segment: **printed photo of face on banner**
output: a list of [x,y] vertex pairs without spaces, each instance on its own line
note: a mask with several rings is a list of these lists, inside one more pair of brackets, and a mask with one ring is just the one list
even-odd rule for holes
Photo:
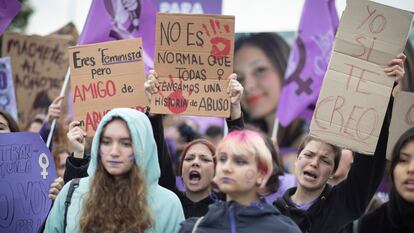
[[[275,114],[279,103],[281,91],[284,83],[284,76],[287,66],[290,51],[290,47],[283,37],[276,33],[254,33],[250,34],[240,34],[236,37],[235,44],[234,71],[237,73],[239,82],[244,86],[244,94],[242,98],[242,106],[246,122],[261,130],[269,135],[271,135],[275,119]],[[293,121],[287,128],[279,127],[277,138],[279,146],[291,146],[297,138],[302,132],[301,121]]]

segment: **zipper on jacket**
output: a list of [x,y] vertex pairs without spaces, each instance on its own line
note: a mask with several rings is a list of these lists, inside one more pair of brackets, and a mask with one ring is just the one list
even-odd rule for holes
[[234,211],[234,206],[232,205],[230,205],[229,210],[229,216],[230,214],[229,218],[230,224],[231,233],[237,233],[236,227],[236,223]]

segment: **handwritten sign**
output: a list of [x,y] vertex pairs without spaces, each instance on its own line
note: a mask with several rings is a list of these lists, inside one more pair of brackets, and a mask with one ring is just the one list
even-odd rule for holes
[[399,137],[408,129],[414,127],[414,92],[399,92],[397,96],[395,97],[393,106],[392,117],[389,132],[389,136],[387,146],[387,159],[391,160],[392,150]]
[[16,33],[5,33],[3,37],[2,51],[4,56],[10,56],[11,60],[14,82],[16,93],[19,121],[24,129],[36,114],[41,113],[46,113],[50,104],[59,94],[67,69],[68,63],[66,50],[69,45],[69,40],[46,37],[34,36],[27,36]]
[[23,132],[21,133],[4,133],[0,134],[0,226],[0,232],[13,232],[36,233],[39,227],[47,216],[51,205],[51,201],[48,197],[49,186],[57,176],[55,166],[51,155],[45,144],[38,134],[34,133]]
[[159,76],[160,92],[152,96],[151,103],[151,113],[180,114],[209,116],[230,117],[230,99],[226,91],[228,84],[227,78],[233,71],[234,29],[234,16],[183,14],[165,14],[159,13],[157,16],[155,64],[155,69]]
[[391,59],[404,50],[412,20],[412,13],[402,10],[382,5],[374,2],[353,0],[348,2],[347,6],[342,16],[335,43],[334,49],[313,116],[310,134],[327,142],[365,154],[370,154],[374,153],[394,82],[392,78],[386,76],[383,70]]
[[138,110],[143,111],[148,104],[144,95],[144,84],[145,80],[142,48],[141,43],[141,39],[129,39],[102,43],[77,46],[69,48],[70,65],[71,73],[72,101],[73,105],[74,119],[80,121],[86,132],[89,136],[93,135],[100,121],[105,114],[113,108],[118,107],[130,107]]
[[17,122],[18,117],[16,101],[15,92],[13,81],[11,66],[10,60],[9,56],[4,58],[0,58],[0,109],[1,109],[11,114]]

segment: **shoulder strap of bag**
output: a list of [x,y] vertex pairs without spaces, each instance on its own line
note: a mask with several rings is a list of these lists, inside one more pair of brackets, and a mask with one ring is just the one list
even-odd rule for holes
[[68,192],[66,198],[65,203],[64,220],[64,233],[66,232],[67,220],[67,215],[68,209],[71,203],[71,199],[73,194],[75,190],[79,185],[80,178],[76,178],[71,181]]
[[357,219],[353,221],[353,233],[358,233],[358,227],[359,219]]
[[196,231],[198,227],[198,226],[201,222],[204,217],[205,216],[198,218],[194,225],[192,232],[192,233],[196,233]]

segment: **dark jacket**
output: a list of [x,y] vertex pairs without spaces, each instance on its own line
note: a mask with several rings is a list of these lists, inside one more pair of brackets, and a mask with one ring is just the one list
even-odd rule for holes
[[[220,201],[210,205],[209,210],[197,227],[196,233],[265,233],[269,232],[276,233],[300,233],[300,231],[296,224],[289,218],[283,215],[276,208],[262,200],[260,203],[257,203],[250,206],[244,206],[234,202],[224,202]],[[189,218],[181,224],[180,233],[188,233],[192,232],[194,225],[198,218]]]
[[388,129],[391,116],[392,104],[389,104],[387,114],[383,124],[374,156],[372,156],[355,153],[354,158],[354,162],[348,175],[348,178],[333,188],[327,184],[325,188],[314,204],[307,210],[302,210],[295,207],[290,198],[296,190],[296,187],[286,191],[283,197],[277,199],[274,204],[282,213],[293,219],[304,233],[333,233],[338,231],[342,226],[351,221],[360,217],[364,212],[371,199],[375,193],[384,173],[385,165],[385,159],[388,136]]
[[346,225],[339,233],[414,233],[414,203],[410,203],[401,198],[395,190],[392,190],[390,194],[390,201],[380,206],[379,208],[368,214],[363,216],[359,219]]
[[183,208],[184,214],[186,219],[192,217],[200,217],[205,215],[208,211],[208,209],[209,205],[213,204],[215,201],[220,200],[224,201],[225,200],[225,196],[223,193],[219,192],[212,192],[210,195],[203,199],[197,202],[194,202],[187,198],[184,192],[176,192],[176,194],[179,198]]

